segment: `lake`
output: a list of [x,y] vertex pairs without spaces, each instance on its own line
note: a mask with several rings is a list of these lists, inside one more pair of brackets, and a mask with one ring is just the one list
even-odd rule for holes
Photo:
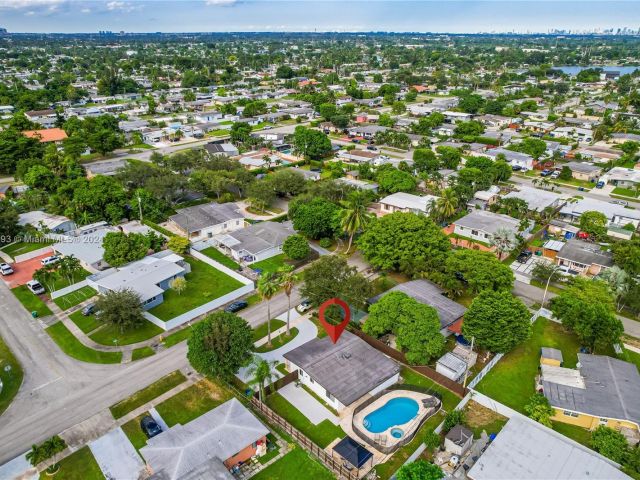
[[581,71],[586,69],[593,68],[601,68],[604,72],[613,71],[619,71],[621,75],[633,73],[636,70],[640,69],[640,66],[599,66],[595,65],[593,66],[556,66],[552,67],[553,69],[560,70],[564,73],[569,75],[574,76]]

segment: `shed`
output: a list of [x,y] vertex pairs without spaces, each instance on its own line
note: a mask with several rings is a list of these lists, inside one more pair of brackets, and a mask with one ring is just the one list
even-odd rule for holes
[[473,432],[464,426],[458,424],[449,431],[445,437],[444,444],[446,451],[450,452],[455,455],[462,456],[469,450],[473,442]]
[[547,347],[541,347],[541,354],[540,363],[542,364],[556,366],[562,366],[563,362],[563,357],[562,353],[559,349]]

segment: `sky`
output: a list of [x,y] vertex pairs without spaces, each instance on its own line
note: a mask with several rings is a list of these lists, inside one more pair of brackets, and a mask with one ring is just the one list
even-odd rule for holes
[[305,32],[342,31],[355,32],[366,31],[470,33],[485,32],[546,32],[552,29],[579,30],[592,30],[623,27],[640,29],[640,0],[601,1],[597,0],[492,0],[488,1],[468,0],[413,1],[399,0],[118,0],[0,0],[0,26],[11,32],[95,32],[101,30],[136,32],[211,32],[288,31]]

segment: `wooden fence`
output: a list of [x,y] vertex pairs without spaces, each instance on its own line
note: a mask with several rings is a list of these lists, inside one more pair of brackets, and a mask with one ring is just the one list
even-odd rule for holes
[[352,480],[356,480],[360,477],[355,469],[350,470],[344,467],[344,460],[336,460],[332,455],[328,453],[313,442],[283,418],[254,396],[251,399],[251,405],[265,417],[268,422],[278,426],[288,434],[303,448],[315,457],[326,467],[336,475],[338,479]]
[[381,352],[420,374],[427,377],[446,388],[450,390],[461,398],[466,395],[467,389],[460,384],[446,377],[428,366],[418,366],[409,364],[406,359],[405,355],[401,352],[370,336],[360,330],[353,328],[350,331]]

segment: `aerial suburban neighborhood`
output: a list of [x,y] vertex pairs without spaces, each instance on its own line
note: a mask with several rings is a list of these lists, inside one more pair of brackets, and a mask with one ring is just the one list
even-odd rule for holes
[[[505,11],[478,14],[476,28],[440,14],[440,26],[418,22],[430,2],[365,2],[344,2],[342,28],[328,22],[332,2],[101,2],[27,0],[0,2],[0,324],[0,479],[122,480],[329,479],[360,480],[489,480],[640,479],[640,32],[624,25],[640,23],[637,1],[624,2],[613,17],[598,18],[599,2],[557,2],[564,15],[545,6],[530,21],[507,28],[500,22],[529,2],[489,2]],[[575,6],[578,28],[560,28]],[[352,19],[367,27],[343,27]]]

